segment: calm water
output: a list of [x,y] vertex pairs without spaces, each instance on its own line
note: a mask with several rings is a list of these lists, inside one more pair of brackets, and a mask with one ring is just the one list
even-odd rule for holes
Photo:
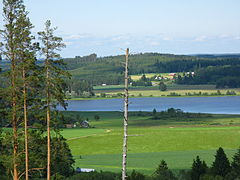
[[[186,112],[196,112],[209,113],[236,114],[240,114],[240,96],[231,96],[227,97],[200,97],[168,98],[130,98],[129,111],[152,111],[154,108],[158,111],[165,110],[169,108],[178,108]],[[123,99],[103,99],[101,100],[86,100],[72,101],[68,101],[68,106],[67,110],[70,111],[123,111]],[[64,110],[59,107],[58,110]]]

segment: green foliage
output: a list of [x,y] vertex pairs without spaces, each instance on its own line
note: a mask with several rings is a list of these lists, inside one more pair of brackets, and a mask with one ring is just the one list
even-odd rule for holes
[[[6,167],[4,165],[4,160],[5,160],[0,154],[0,174],[3,179],[6,179],[7,171]],[[3,136],[2,134],[2,130],[0,128],[0,151],[1,153],[5,151],[2,140]]]
[[[130,74],[158,73],[175,72],[185,72],[194,71],[199,68],[205,68],[211,66],[240,65],[240,57],[203,57],[187,56],[183,56],[168,54],[148,53],[131,55],[129,58],[129,68]],[[124,55],[117,56],[101,57],[97,58],[96,54],[92,54],[84,57],[79,57],[64,59],[64,63],[68,63],[68,69],[73,76],[78,78],[82,80],[86,80],[94,85],[109,84],[123,84],[124,80],[124,74],[123,76],[124,68],[122,64],[124,60]]]
[[152,86],[151,80],[149,78],[148,79],[144,73],[141,78],[139,79],[141,80],[133,81],[132,82],[132,86],[146,86],[144,87],[148,86]]
[[230,162],[229,161],[223,149],[223,148],[220,147],[217,151],[215,157],[215,161],[213,162],[211,170],[214,175],[218,175],[223,177],[227,175],[231,170]]
[[67,88],[69,95],[69,96],[74,97],[74,96],[81,97],[89,97],[94,96],[93,88],[91,84],[88,81],[84,80],[80,80],[76,78],[72,78],[71,80],[67,80]]
[[64,91],[66,88],[66,84],[64,78],[69,77],[69,75],[64,69],[63,71],[64,65],[63,61],[60,56],[56,51],[58,51],[65,47],[65,43],[62,43],[62,38],[60,37],[54,36],[54,31],[57,29],[51,27],[51,23],[48,19],[45,24],[45,30],[40,32],[38,32],[39,38],[41,42],[40,48],[40,52],[44,57],[44,64],[42,72],[43,73],[44,93],[44,97],[48,103],[48,104],[53,102],[52,99],[54,99],[64,107],[67,107],[64,101],[65,97],[66,99]]
[[201,176],[202,175],[206,173],[208,168],[205,162],[206,161],[201,161],[198,155],[196,158],[196,161],[194,158],[191,171],[191,179],[194,180],[199,180]]
[[152,119],[158,120],[162,119],[163,121],[164,119],[169,120],[169,118],[178,118],[176,119],[185,118],[198,118],[211,117],[211,115],[209,114],[196,113],[192,113],[184,112],[180,109],[169,108],[169,109],[165,111],[157,112],[153,113],[153,115]]
[[237,65],[230,65],[212,66],[204,67],[196,69],[196,70],[194,75],[190,74],[185,74],[182,76],[178,75],[175,80],[176,83],[181,84],[215,84],[217,89],[218,88],[223,88],[227,87],[230,88],[235,88],[240,87],[240,83],[239,79],[240,73],[239,74],[240,66],[239,64]]
[[101,120],[100,119],[100,116],[98,115],[94,115],[94,119],[97,121]]
[[229,89],[226,93],[226,95],[236,95],[236,92],[234,91],[229,91]]
[[173,180],[177,179],[174,175],[171,170],[168,169],[167,163],[163,160],[161,162],[155,171],[153,177],[154,180]]
[[[43,145],[46,144],[46,138],[43,131],[37,130],[29,130],[29,170],[30,168],[29,175],[33,178],[41,178],[46,177],[47,158],[47,148]],[[73,174],[74,172],[73,166],[74,162],[73,157],[65,139],[61,135],[57,135],[59,136],[52,137],[51,145],[53,150],[51,153],[52,159],[51,165],[52,167],[51,172],[54,177],[57,173],[62,176],[67,177]],[[11,177],[12,165],[11,161],[12,157],[12,148],[9,148],[12,146],[11,141],[8,141],[11,136],[11,132],[6,132],[0,136],[5,141],[0,141],[0,148],[1,152],[0,157],[0,171],[5,170],[7,177]],[[23,163],[25,159],[24,154],[19,154],[19,161],[21,164],[18,169],[23,172],[25,168],[25,163]],[[23,136],[21,134],[19,142],[20,146],[18,147],[22,149],[22,145],[24,144],[23,140]]]
[[167,90],[167,86],[163,83],[165,82],[160,82],[159,86],[159,90],[162,91],[166,91]]
[[154,108],[152,113],[153,115],[154,116],[155,116],[157,112],[155,108]]
[[233,157],[233,162],[231,164],[232,170],[239,178],[240,176],[240,150],[239,147],[237,153],[235,153],[235,155]]
[[68,144],[66,143],[66,139],[64,139],[61,135],[55,136],[57,137],[52,138],[52,153],[51,170],[52,174],[56,174],[57,173],[65,177],[67,177],[73,175],[74,171],[73,165],[75,161],[74,162],[73,157],[69,148]]
[[136,170],[133,170],[130,176],[127,177],[126,180],[145,180],[145,176],[144,175],[140,173],[135,171]]

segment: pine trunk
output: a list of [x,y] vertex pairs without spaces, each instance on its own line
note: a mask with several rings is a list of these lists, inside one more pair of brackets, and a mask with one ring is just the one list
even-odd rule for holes
[[17,160],[18,152],[18,135],[17,130],[18,132],[17,121],[17,114],[16,110],[17,106],[16,97],[17,99],[16,95],[15,78],[16,80],[15,73],[15,62],[12,62],[12,95],[12,118],[13,136],[13,178],[14,180],[18,180],[18,164]]
[[10,34],[10,39],[9,37],[11,63],[11,88],[12,108],[12,120],[13,138],[13,178],[14,180],[18,180],[18,164],[17,160],[18,152],[18,138],[17,115],[17,101],[16,82],[16,66],[14,50],[13,37],[13,35],[11,31]]
[[51,162],[51,141],[50,124],[50,100],[49,83],[49,72],[47,68],[47,148],[48,146],[47,151],[47,180],[50,180],[51,176],[51,166],[50,168]]
[[25,135],[25,172],[26,178],[24,179],[28,180],[29,174],[28,175],[29,167],[29,163],[28,146],[28,124],[27,109],[28,111],[27,106],[27,99],[26,82],[26,78],[25,69],[23,69],[23,83],[24,81],[23,88],[24,104],[24,119]]

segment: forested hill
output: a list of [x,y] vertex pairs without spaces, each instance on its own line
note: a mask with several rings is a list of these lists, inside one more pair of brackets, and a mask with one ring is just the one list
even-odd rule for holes
[[[130,74],[151,73],[178,72],[182,72],[195,71],[196,69],[203,68],[211,66],[231,66],[240,65],[240,55],[195,55],[191,56],[167,54],[151,53],[138,54],[130,55],[129,59],[130,63],[129,68]],[[74,58],[70,58],[64,59],[65,63],[67,64],[67,68],[75,78],[87,80],[92,84],[100,84],[104,83],[109,84],[118,84],[123,83],[124,59],[124,55],[103,57],[99,57],[95,54],[90,54],[92,55],[82,57],[78,56]]]

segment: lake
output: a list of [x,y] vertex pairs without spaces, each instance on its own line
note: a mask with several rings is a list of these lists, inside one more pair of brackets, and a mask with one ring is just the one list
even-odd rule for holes
[[[175,97],[161,98],[130,98],[129,101],[130,102],[129,107],[129,111],[151,111],[155,108],[158,111],[166,110],[169,108],[177,108],[182,110],[185,112],[198,112],[203,113],[226,114],[240,114],[240,96],[227,96],[225,97],[179,97],[173,98]],[[123,111],[123,99],[102,99],[98,100],[78,100],[68,101],[68,106],[67,110],[70,111]],[[63,110],[64,108],[58,107],[59,110]]]

